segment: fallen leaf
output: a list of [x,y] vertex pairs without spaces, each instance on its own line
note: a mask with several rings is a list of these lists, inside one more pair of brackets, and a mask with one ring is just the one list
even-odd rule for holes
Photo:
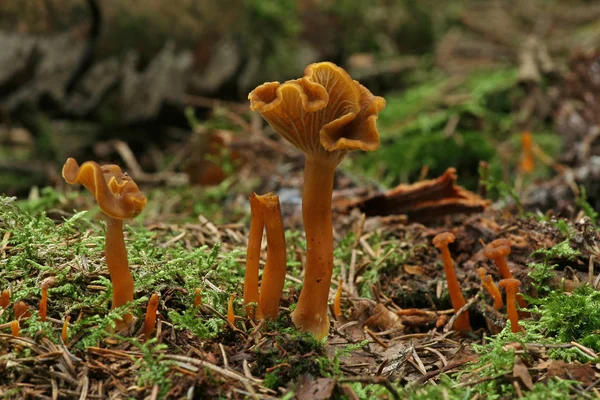
[[425,274],[425,270],[422,266],[412,265],[404,265],[403,268],[405,272],[412,275],[416,275],[420,276]]
[[519,379],[524,386],[530,391],[533,387],[533,382],[530,374],[526,365],[522,361],[521,357],[516,356],[514,360],[513,371],[513,377]]
[[296,396],[298,400],[325,400],[331,397],[335,385],[335,381],[329,378],[315,378],[309,374],[304,374],[299,380],[296,386]]

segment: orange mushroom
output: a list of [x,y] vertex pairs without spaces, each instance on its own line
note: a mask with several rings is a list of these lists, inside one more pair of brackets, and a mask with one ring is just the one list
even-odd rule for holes
[[44,281],[41,286],[42,294],[39,307],[39,312],[40,320],[45,323],[47,316],[47,308],[49,281]]
[[506,257],[510,254],[511,250],[511,243],[509,239],[496,239],[485,246],[483,255],[494,262],[498,268],[499,272],[503,279],[509,279],[513,277],[508,267],[507,261]]
[[12,336],[16,337],[20,337],[20,327],[19,322],[18,320],[14,320],[10,322],[11,332]]
[[[454,270],[453,261],[448,248],[448,244],[455,241],[455,235],[449,232],[444,232],[437,235],[433,238],[433,245],[441,251],[444,269],[447,281],[448,289],[450,298],[454,311],[457,312],[466,304],[464,297],[460,289],[460,286]],[[453,329],[462,332],[468,332],[472,331],[470,323],[468,311],[466,311],[454,321]]]
[[376,126],[377,113],[385,107],[385,99],[373,95],[364,87],[354,80],[341,68],[330,62],[307,65],[304,77],[283,83],[271,82],[260,85],[249,94],[251,109],[258,112],[281,136],[305,154],[304,187],[302,201],[303,220],[306,234],[307,249],[304,282],[296,308],[292,314],[292,320],[299,329],[311,332],[319,339],[327,336],[329,330],[328,299],[333,267],[333,242],[331,202],[335,169],[349,151],[358,149],[370,152],[378,148],[380,141]]
[[153,293],[148,303],[146,313],[142,330],[144,340],[148,340],[151,336],[154,331],[156,322],[156,315],[159,303],[159,293]]
[[194,308],[201,306],[202,302],[202,292],[200,288],[196,288],[195,291],[194,299],[194,303],[193,304]]
[[254,192],[249,198],[251,209],[251,220],[246,259],[246,265],[243,294],[244,298],[244,303],[247,315],[254,319],[256,310],[255,308],[259,301],[259,272],[260,252],[264,226],[264,216],[262,204],[258,199],[258,195]]
[[228,304],[227,320],[232,327],[236,326],[235,325],[235,321],[234,304],[235,294],[231,293]]
[[[69,157],[63,167],[62,175],[67,182],[71,184],[80,183],[93,194],[101,210],[107,215],[106,246],[105,253],[106,261],[113,287],[113,293],[112,308],[120,307],[134,300],[134,281],[129,269],[126,249],[123,234],[123,220],[135,217],[144,209],[147,200],[140,191],[134,181],[116,165],[106,165],[102,166],[92,161],[85,162],[80,167],[75,159]],[[122,316],[122,321],[117,321],[117,328],[121,330],[127,328],[133,320],[133,316],[130,312]]]
[[69,323],[71,318],[70,316],[66,316],[64,321],[63,324],[61,332],[61,336],[63,343],[67,344],[68,335],[68,331]]
[[13,306],[13,308],[14,316],[16,320],[26,319],[30,317],[30,313],[27,304],[22,301],[17,301]]
[[0,307],[6,309],[10,303],[10,293],[9,289],[4,289],[1,294],[0,297]]
[[265,318],[273,320],[277,319],[279,312],[279,306],[284,286],[286,271],[286,245],[279,198],[279,197],[271,193],[260,196],[256,196],[257,200],[262,204],[265,224],[267,243],[267,257],[260,285],[259,300],[258,318],[261,319]]
[[486,289],[494,301],[494,307],[497,309],[501,309],[503,306],[503,302],[501,294],[498,288],[493,281],[491,276],[486,274],[486,269],[482,267],[477,269],[478,276],[479,276],[485,289]]
[[511,323],[511,330],[514,334],[525,330],[518,324],[518,315],[516,303],[516,297],[518,288],[521,283],[519,280],[512,278],[504,279],[499,281],[499,286],[505,288],[506,293],[506,297],[507,311],[508,317]]
[[333,309],[333,313],[336,319],[337,319],[342,315],[341,302],[341,297],[343,286],[344,280],[340,278],[337,290],[334,298]]
[[521,134],[522,156],[520,164],[520,168],[523,172],[528,173],[534,172],[535,164],[532,148],[533,148],[533,137],[531,131],[523,131]]

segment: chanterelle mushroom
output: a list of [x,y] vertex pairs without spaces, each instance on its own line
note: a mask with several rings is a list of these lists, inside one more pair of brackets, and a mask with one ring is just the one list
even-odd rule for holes
[[258,112],[283,138],[305,153],[304,185],[302,202],[303,218],[306,234],[307,248],[304,283],[296,309],[292,314],[292,320],[298,328],[311,332],[319,339],[327,336],[329,328],[328,300],[333,264],[333,239],[331,210],[334,170],[349,151],[356,150],[372,151],[378,148],[380,141],[376,125],[377,114],[385,107],[385,99],[372,95],[369,90],[355,81],[341,68],[330,62],[307,65],[304,77],[283,83],[271,82],[259,86],[249,94],[251,109]]
[[[81,183],[89,192],[93,194],[100,208],[108,217],[107,223],[105,257],[113,288],[113,295],[112,308],[120,307],[133,300],[134,290],[134,282],[129,268],[122,227],[123,220],[135,217],[145,208],[146,198],[139,190],[135,182],[116,165],[106,165],[102,166],[92,161],[85,162],[80,167],[75,159],[69,157],[63,167],[62,176],[70,184]],[[132,314],[125,314],[122,321],[117,323],[117,329],[123,329],[129,326],[133,319]]]

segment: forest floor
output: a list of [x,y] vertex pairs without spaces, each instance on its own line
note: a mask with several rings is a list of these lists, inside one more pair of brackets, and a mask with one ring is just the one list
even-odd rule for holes
[[[600,381],[600,297],[599,286],[600,232],[583,210],[570,219],[521,210],[513,203],[495,203],[474,215],[448,214],[426,225],[397,217],[366,217],[362,212],[339,209],[333,214],[336,243],[332,302],[340,279],[344,280],[341,298],[342,316],[333,318],[329,337],[321,343],[295,329],[289,317],[300,292],[305,249],[299,206],[292,195],[282,199],[287,245],[288,273],[278,321],[256,324],[244,314],[242,296],[249,213],[246,184],[257,171],[269,177],[264,185],[285,185],[290,193],[300,193],[301,164],[295,156],[273,168],[273,149],[267,146],[264,157],[257,155],[221,184],[208,190],[192,187],[151,189],[146,211],[125,227],[125,239],[135,283],[135,302],[128,307],[110,311],[111,285],[104,262],[104,227],[102,215],[87,192],[46,189],[24,202],[2,197],[0,207],[1,251],[0,288],[11,290],[10,303],[25,301],[30,315],[21,321],[20,337],[9,334],[13,308],[0,309],[0,392],[4,398],[282,398],[314,399],[341,398],[596,398]],[[528,303],[528,312],[520,311],[523,333],[510,333],[505,308],[494,309],[492,298],[483,289],[475,269],[482,266],[496,281],[501,277],[493,263],[483,256],[483,245],[501,237],[513,242],[508,264]],[[431,243],[435,234],[450,230],[457,238],[450,247],[474,332],[461,334],[451,330],[454,320],[439,252]],[[140,335],[146,304],[153,292],[160,295],[156,331],[151,340],[144,341]],[[338,174],[334,200],[365,191],[344,170]],[[114,320],[130,308],[137,320],[128,332],[114,332]],[[50,282],[47,321],[41,322],[38,311],[42,282]],[[235,325],[226,321],[229,294],[235,294]],[[194,307],[196,288],[201,290],[202,304]],[[239,222],[227,222],[229,215]]]

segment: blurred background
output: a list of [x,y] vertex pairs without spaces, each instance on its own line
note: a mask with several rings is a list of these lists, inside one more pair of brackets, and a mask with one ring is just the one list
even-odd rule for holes
[[433,0],[147,0],[142,3],[125,0],[3,0],[0,9],[0,193],[23,198],[53,198],[46,186],[63,188],[60,169],[67,157],[122,165],[161,205],[156,214],[212,215],[216,220],[236,211],[235,206],[252,191],[277,191],[285,204],[298,202],[303,158],[248,109],[247,93],[262,82],[298,78],[307,64],[327,60],[339,64],[374,93],[386,97],[387,106],[378,119],[383,144],[377,152],[351,155],[343,166],[337,190],[363,186],[378,190],[441,175],[449,166],[457,169],[460,184],[475,192],[484,177],[491,197],[516,195],[527,208],[569,213],[572,203],[583,198],[597,210],[600,206],[600,56],[595,47],[600,41],[600,3],[595,1],[513,0],[482,0],[442,2]]

